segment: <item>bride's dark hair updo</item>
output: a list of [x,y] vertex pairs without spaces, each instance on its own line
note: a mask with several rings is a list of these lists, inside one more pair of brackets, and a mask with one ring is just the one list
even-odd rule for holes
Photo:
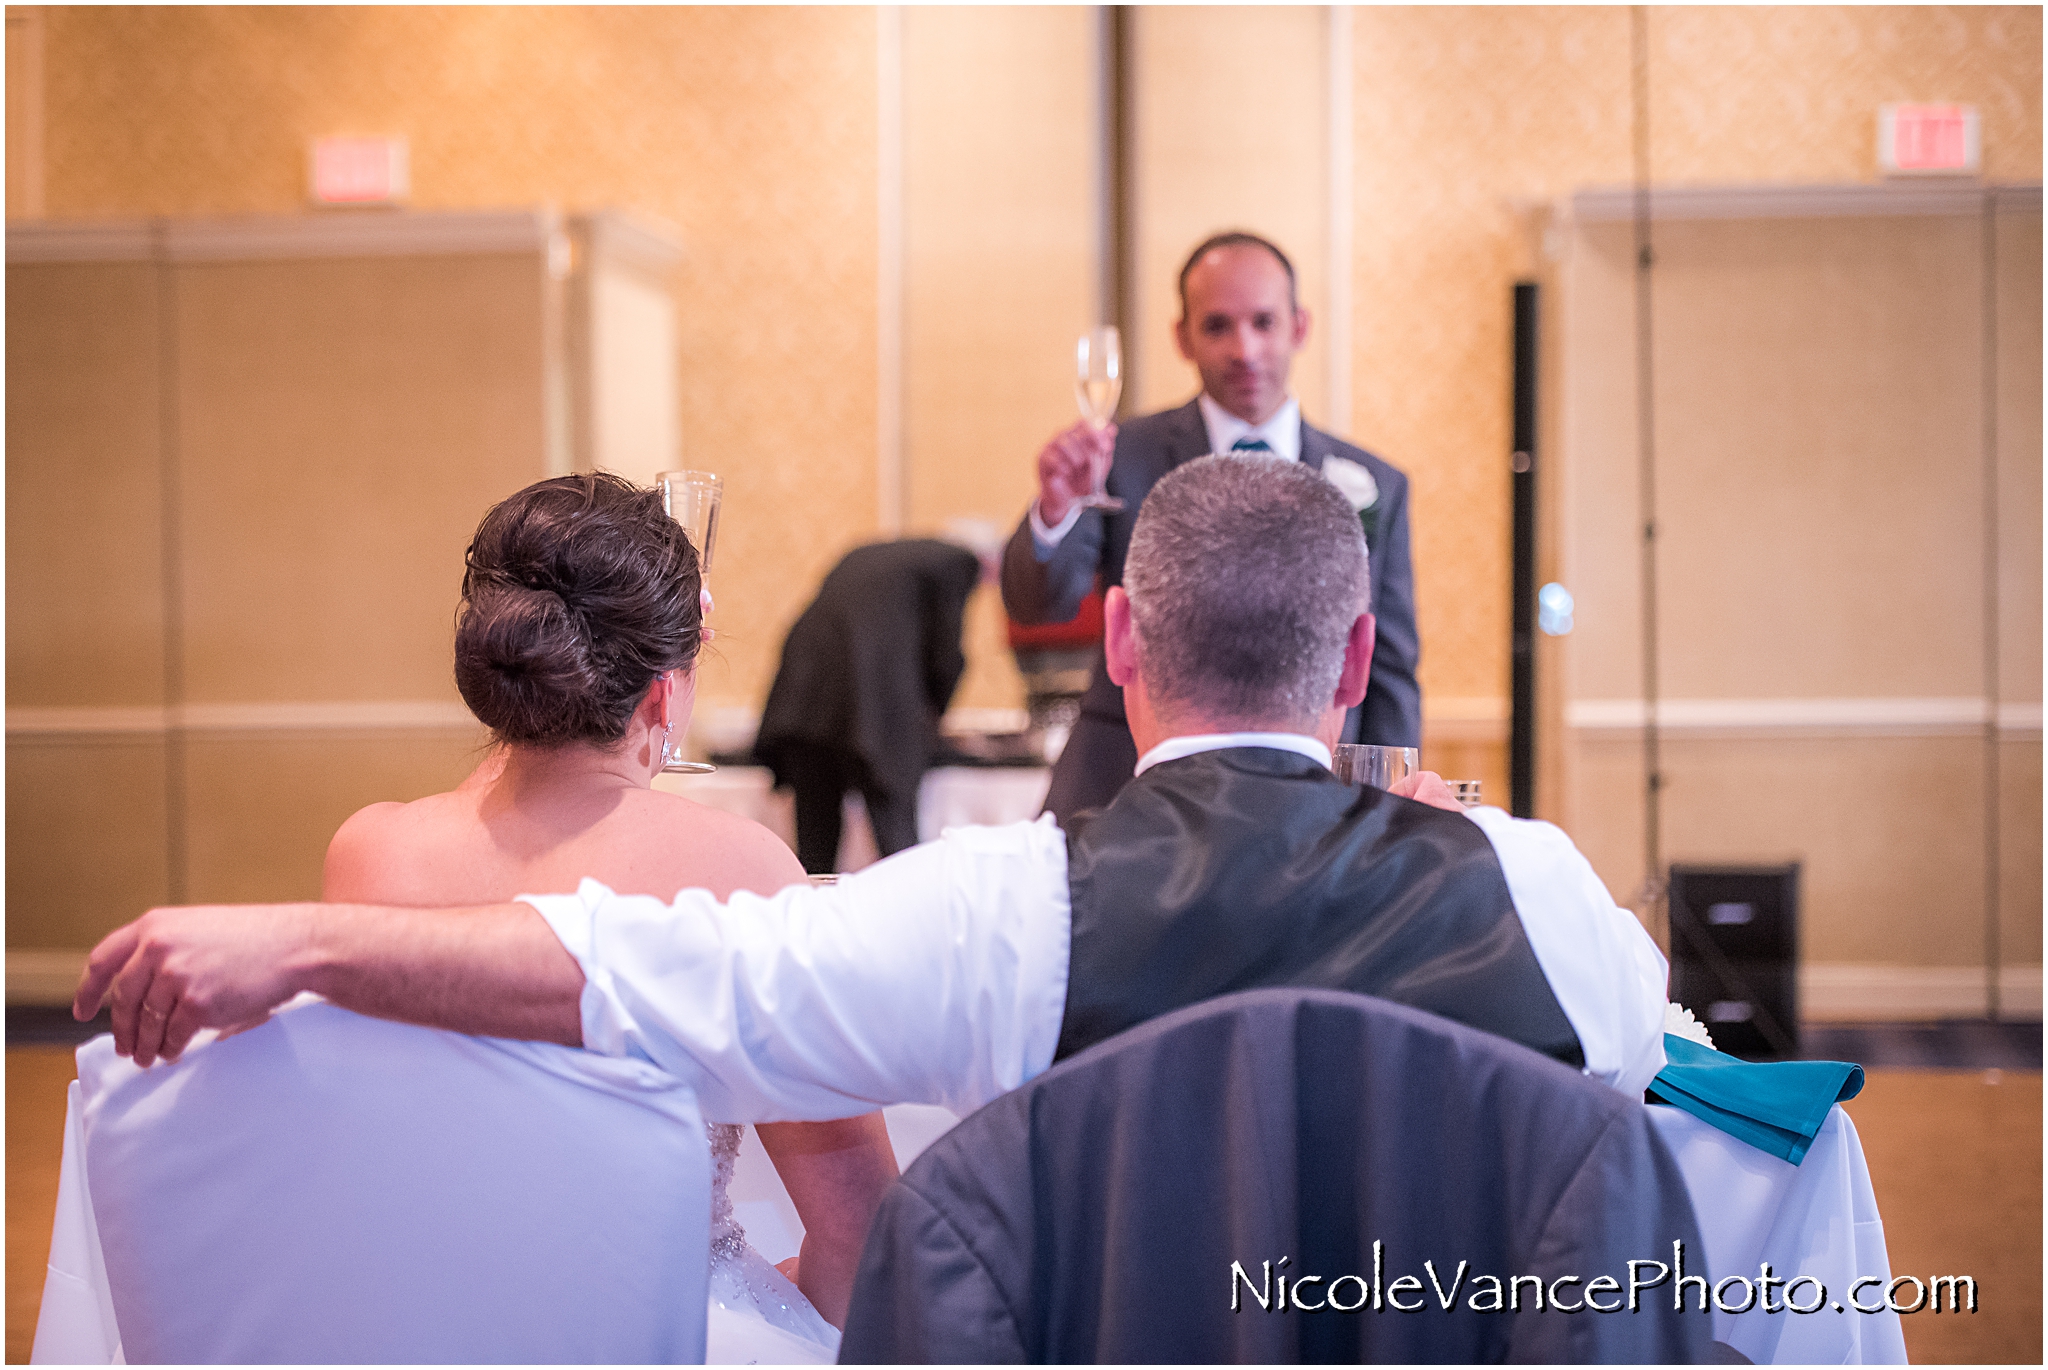
[[485,515],[467,551],[455,646],[455,679],[465,703],[503,742],[544,746],[572,743],[614,744],[622,740],[633,712],[659,673],[692,666],[701,640],[698,557],[680,525],[664,512],[660,495],[606,472],[544,480],[501,502]]

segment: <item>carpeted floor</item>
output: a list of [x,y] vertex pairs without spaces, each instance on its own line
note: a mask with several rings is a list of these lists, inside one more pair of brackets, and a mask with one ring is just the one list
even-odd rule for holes
[[[2042,1091],[2039,1026],[2034,1025],[2031,1071],[2000,1065],[1963,1070],[1927,1068],[1926,1061],[2006,1061],[2023,1048],[1992,1034],[1928,1034],[1891,1027],[1863,1029],[1869,1041],[1910,1056],[1905,1069],[1863,1058],[1870,1069],[1863,1094],[1846,1106],[1861,1136],[1884,1220],[1894,1274],[1975,1276],[1981,1294],[1978,1314],[1909,1316],[1903,1320],[1909,1353],[1916,1363],[2040,1363],[2042,1356]],[[10,1009],[6,1053],[7,1363],[28,1361],[42,1288],[60,1163],[66,1087],[75,1073],[63,1023],[51,1016],[42,1028],[60,1042],[25,1043],[35,1032]],[[1808,1034],[1807,1046],[1828,1041],[1833,1059],[1859,1059],[1837,1037]]]

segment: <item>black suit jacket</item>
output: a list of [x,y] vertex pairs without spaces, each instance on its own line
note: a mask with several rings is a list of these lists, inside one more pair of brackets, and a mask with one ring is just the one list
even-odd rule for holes
[[[1028,519],[1021,522],[1005,551],[1001,590],[1009,617],[1024,624],[1064,622],[1073,618],[1099,573],[1103,586],[1120,584],[1133,525],[1145,495],[1170,469],[1209,452],[1210,443],[1197,401],[1179,408],[1133,420],[1120,428],[1106,489],[1126,502],[1121,512],[1085,511],[1047,561],[1039,562]],[[1343,740],[1419,747],[1422,717],[1417,670],[1419,648],[1410,557],[1407,477],[1383,460],[1302,421],[1301,461],[1320,471],[1327,456],[1340,456],[1368,468],[1379,488],[1378,502],[1364,513],[1371,564],[1370,608],[1378,623],[1367,697],[1348,717]],[[1059,763],[1060,770],[1117,767],[1123,774],[1087,790],[1108,794],[1129,777],[1128,747],[1116,751],[1096,745],[1102,731],[1078,726]],[[1121,691],[1108,680],[1100,653],[1083,706],[1084,717],[1126,728]],[[1055,793],[1067,789],[1055,780]]]
[[785,747],[825,749],[858,759],[875,785],[889,795],[912,798],[938,744],[937,726],[965,667],[960,636],[965,605],[979,579],[980,561],[966,549],[935,540],[905,540],[855,548],[829,573],[816,598],[791,629],[762,717],[755,755],[784,781],[779,760]]
[[[1709,1315],[1672,1309],[1672,1242],[1684,1242],[1688,1274],[1703,1274],[1705,1257],[1683,1179],[1640,1102],[1514,1044],[1386,1001],[1333,991],[1264,989],[1217,999],[1154,1020],[1086,1051],[978,1111],[924,1152],[885,1196],[870,1227],[839,1352],[842,1362],[1408,1362],[1687,1362],[1707,1359]],[[1627,1312],[1623,1295],[1591,1295],[1612,1313],[1583,1311],[1584,1290],[1602,1275],[1626,1289],[1630,1261],[1663,1262],[1668,1279]]]

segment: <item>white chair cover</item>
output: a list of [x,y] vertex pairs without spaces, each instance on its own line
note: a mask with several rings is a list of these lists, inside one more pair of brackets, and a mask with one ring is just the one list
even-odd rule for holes
[[120,1363],[120,1341],[89,1194],[84,1183],[81,1087],[75,1079],[69,1085],[59,1184],[46,1279],[31,1356],[31,1363],[76,1364]]
[[693,1093],[654,1067],[549,1046],[473,1038],[368,1019],[316,1001],[291,1006],[268,1025],[225,1041],[196,1043],[178,1064],[138,1071],[101,1036],[80,1049],[36,1360],[163,1362],[668,1362],[703,1359],[711,1176],[706,1138]]
[[[1770,1262],[1774,1279],[1812,1275],[1826,1287],[1827,1303],[1813,1313],[1713,1312],[1714,1336],[1758,1363],[1905,1364],[1907,1357],[1898,1313],[1866,1314],[1849,1309],[1850,1286],[1861,1277],[1891,1277],[1882,1224],[1860,1142],[1849,1116],[1835,1106],[1798,1167],[1760,1150],[1675,1107],[1656,1105],[1647,1110],[1684,1176],[1706,1247],[1703,1271],[1688,1261],[1687,1275],[1707,1273],[1712,1281],[1739,1275],[1755,1283],[1762,1262]],[[1883,1303],[1883,1286],[1866,1286],[1855,1295],[1865,1307]],[[1793,1294],[1802,1307],[1815,1299],[1810,1285]],[[1730,1286],[1727,1303],[1743,1303],[1740,1286]]]

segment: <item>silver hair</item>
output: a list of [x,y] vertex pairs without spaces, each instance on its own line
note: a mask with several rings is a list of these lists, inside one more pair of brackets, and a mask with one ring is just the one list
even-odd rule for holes
[[1140,665],[1151,697],[1165,708],[1190,707],[1216,718],[1310,727],[1330,705],[1341,671],[1349,630],[1369,602],[1369,563],[1360,519],[1334,485],[1301,463],[1254,456],[1209,456],[1184,464],[1161,479],[1143,499],[1122,575],[1132,609]]

